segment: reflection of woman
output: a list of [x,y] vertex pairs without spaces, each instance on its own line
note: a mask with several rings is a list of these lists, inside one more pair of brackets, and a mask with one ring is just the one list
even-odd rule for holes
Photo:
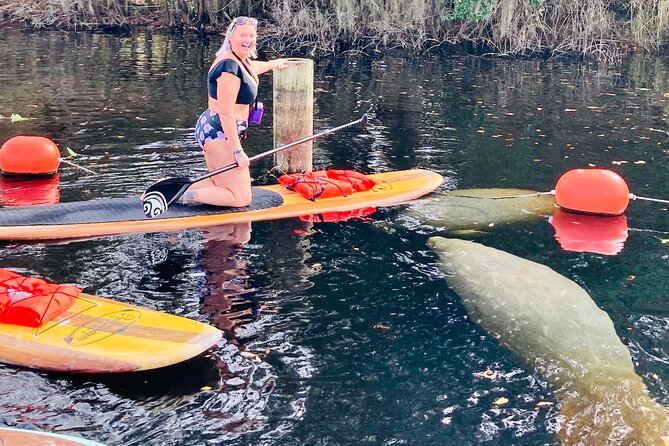
[[249,17],[238,17],[232,21],[227,30],[223,44],[217,53],[208,73],[208,109],[199,117],[195,130],[195,135],[199,145],[203,148],[205,161],[210,172],[229,164],[237,163],[239,167],[196,183],[182,196],[183,203],[193,202],[236,207],[245,206],[251,203],[251,183],[249,169],[249,160],[241,145],[246,132],[251,105],[256,101],[259,81],[258,76],[274,69],[287,67],[286,59],[277,59],[270,61],[254,61],[256,54],[256,32],[257,20]]
[[213,227],[205,231],[204,235],[206,239],[202,251],[202,266],[207,273],[207,283],[208,293],[203,300],[202,312],[209,315],[209,319],[212,324],[225,332],[230,342],[235,343],[234,336],[234,329],[237,325],[253,321],[259,310],[261,297],[256,295],[254,288],[249,288],[246,282],[247,276],[245,269],[245,263],[236,256],[243,245],[249,241],[251,236],[251,223],[242,223],[238,224]]

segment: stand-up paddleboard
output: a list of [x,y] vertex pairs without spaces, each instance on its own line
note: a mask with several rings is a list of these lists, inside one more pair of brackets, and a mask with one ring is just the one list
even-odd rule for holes
[[2,323],[0,327],[0,362],[45,370],[82,373],[104,373],[137,371],[153,369],[178,363],[194,357],[213,346],[223,336],[219,330],[209,325],[185,318],[82,293],[69,308],[51,320],[38,327],[31,327]]
[[0,445],[3,446],[104,446],[103,444],[96,442],[73,436],[52,433],[48,432],[11,428],[0,428]]
[[37,240],[99,236],[138,232],[156,232],[236,223],[278,219],[328,212],[344,211],[373,206],[387,206],[397,204],[423,196],[440,186],[443,180],[441,175],[427,170],[416,169],[368,175],[377,183],[371,190],[338,197],[322,198],[312,201],[295,192],[286,189],[279,185],[257,187],[253,189],[253,203],[245,208],[227,208],[204,205],[186,205],[174,204],[164,213],[151,219],[144,214],[142,202],[139,198],[104,199],[88,201],[0,209],[0,240]]

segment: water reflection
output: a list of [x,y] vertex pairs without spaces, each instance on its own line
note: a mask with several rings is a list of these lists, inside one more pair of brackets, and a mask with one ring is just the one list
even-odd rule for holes
[[[82,284],[90,292],[228,327],[228,338],[207,356],[175,368],[123,385],[125,377],[86,382],[3,367],[14,375],[0,396],[1,414],[11,423],[25,415],[51,426],[96,434],[89,437],[111,444],[270,444],[442,443],[553,444],[557,409],[535,408],[534,401],[552,398],[546,382],[469,320],[464,308],[451,292],[426,281],[423,271],[433,271],[433,259],[425,253],[425,233],[445,230],[438,225],[419,230],[378,231],[380,224],[404,223],[399,209],[381,209],[365,225],[358,221],[314,226],[296,220],[254,223],[251,241],[232,247],[208,242],[200,231],[129,235],[58,244],[1,244],[1,264],[56,281]],[[638,55],[615,67],[560,61],[487,59],[449,52],[410,60],[401,51],[365,57],[345,55],[316,62],[314,128],[321,130],[355,118],[374,105],[375,117],[364,132],[351,129],[317,141],[314,164],[319,168],[355,168],[366,173],[424,166],[445,176],[444,190],[482,188],[550,190],[562,172],[590,165],[613,168],[627,179],[641,196],[669,197],[666,139],[669,134],[667,60]],[[189,176],[202,172],[201,155],[192,138],[192,127],[206,97],[205,69],[219,42],[144,33],[126,36],[55,32],[12,32],[0,31],[0,51],[6,61],[0,74],[0,142],[16,134],[43,134],[76,151],[98,175],[76,175],[73,169],[60,170],[60,201],[135,196],[161,176]],[[666,324],[666,277],[669,272],[666,207],[637,202],[625,212],[629,226],[656,230],[636,233],[615,256],[581,254],[561,249],[544,217],[513,213],[507,217],[491,212],[495,230],[486,230],[486,243],[546,265],[587,288],[610,317],[654,397],[667,403]],[[248,141],[249,153],[258,153],[272,146],[271,93],[266,89],[267,121]],[[483,382],[472,375],[491,363],[502,371],[503,381]],[[490,403],[499,393],[519,403],[514,407],[491,409]],[[267,158],[253,167],[256,178],[272,167]],[[432,216],[448,223],[450,216],[435,208]],[[31,120],[11,123],[10,113],[19,113]],[[240,349],[263,357],[261,362],[241,356]]]
[[[376,207],[365,207],[348,211],[336,211],[300,216],[300,220],[309,223],[321,223],[344,222],[354,219],[358,219],[368,221],[370,221],[369,217],[376,211]],[[305,230],[303,233],[308,234]]]
[[587,252],[606,255],[616,255],[622,250],[627,239],[629,230],[626,217],[622,215],[614,216],[602,216],[579,214],[568,212],[558,209],[549,220],[555,231],[555,237],[564,251]]
[[[273,302],[271,294],[255,287],[251,278],[253,274],[249,259],[241,257],[244,246],[251,241],[252,228],[251,222],[205,228],[202,232],[202,241],[199,264],[206,275],[201,311],[213,325],[224,331],[226,339],[229,343],[226,350],[238,349],[234,356],[218,362],[220,370],[228,370],[227,374],[222,375],[220,384],[209,399],[203,404],[202,409],[207,416],[221,421],[226,431],[237,434],[267,430],[284,433],[290,430],[292,421],[279,422],[275,420],[268,426],[268,406],[275,406],[269,398],[276,398],[277,377],[271,362],[284,362],[288,360],[309,368],[310,355],[299,347],[292,345],[290,332],[284,329],[277,332],[272,341],[258,344],[253,340],[264,332],[272,329],[274,315],[277,311],[277,303]],[[291,398],[290,409],[284,411],[285,420],[299,419],[304,403],[303,388]]]
[[250,222],[231,225],[225,225],[208,228],[203,231],[203,240],[200,264],[206,273],[206,294],[203,298],[201,311],[207,315],[212,324],[225,332],[228,339],[235,344],[240,346],[235,334],[235,327],[253,322],[260,312],[262,303],[262,296],[258,295],[258,291],[250,286],[247,281],[249,277],[246,267],[246,261],[235,255],[241,250],[243,245],[250,241],[252,229]]
[[60,198],[59,179],[59,174],[55,174],[47,178],[28,179],[17,177],[13,177],[4,175],[0,176],[0,203],[4,206],[25,206],[43,204],[53,204],[58,203]]

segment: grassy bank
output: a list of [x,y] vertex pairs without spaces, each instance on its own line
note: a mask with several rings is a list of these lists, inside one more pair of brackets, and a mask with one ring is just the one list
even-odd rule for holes
[[203,33],[220,32],[232,16],[252,15],[262,19],[264,24],[261,28],[265,43],[278,51],[294,49],[306,50],[312,53],[326,53],[344,49],[368,50],[372,48],[403,47],[419,51],[446,44],[469,43],[484,51],[499,54],[538,54],[545,55],[570,54],[613,61],[622,53],[640,50],[659,51],[668,41],[669,0],[331,0],[265,0],[261,2],[238,0],[14,0],[0,4],[0,18],[32,27],[83,28],[121,28],[155,27],[171,30],[185,30]]

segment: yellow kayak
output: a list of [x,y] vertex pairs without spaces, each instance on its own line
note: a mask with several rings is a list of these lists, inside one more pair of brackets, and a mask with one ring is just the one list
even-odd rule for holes
[[127,233],[167,231],[264,220],[269,220],[332,212],[347,211],[368,207],[377,207],[394,205],[420,197],[439,187],[443,180],[439,174],[427,170],[415,169],[367,175],[377,183],[371,190],[338,197],[322,198],[312,201],[280,185],[262,186],[253,189],[253,201],[250,206],[242,208],[226,208],[204,205],[173,205],[161,215],[151,218],[144,215],[142,203],[140,197],[96,200],[0,209],[0,240],[36,240],[100,236]]
[[137,371],[153,369],[178,363],[198,355],[213,346],[223,336],[219,330],[209,325],[189,319],[82,293],[77,296],[73,305],[59,315],[39,327],[29,327],[4,323],[0,324],[0,362],[45,370],[84,373],[104,373]]

